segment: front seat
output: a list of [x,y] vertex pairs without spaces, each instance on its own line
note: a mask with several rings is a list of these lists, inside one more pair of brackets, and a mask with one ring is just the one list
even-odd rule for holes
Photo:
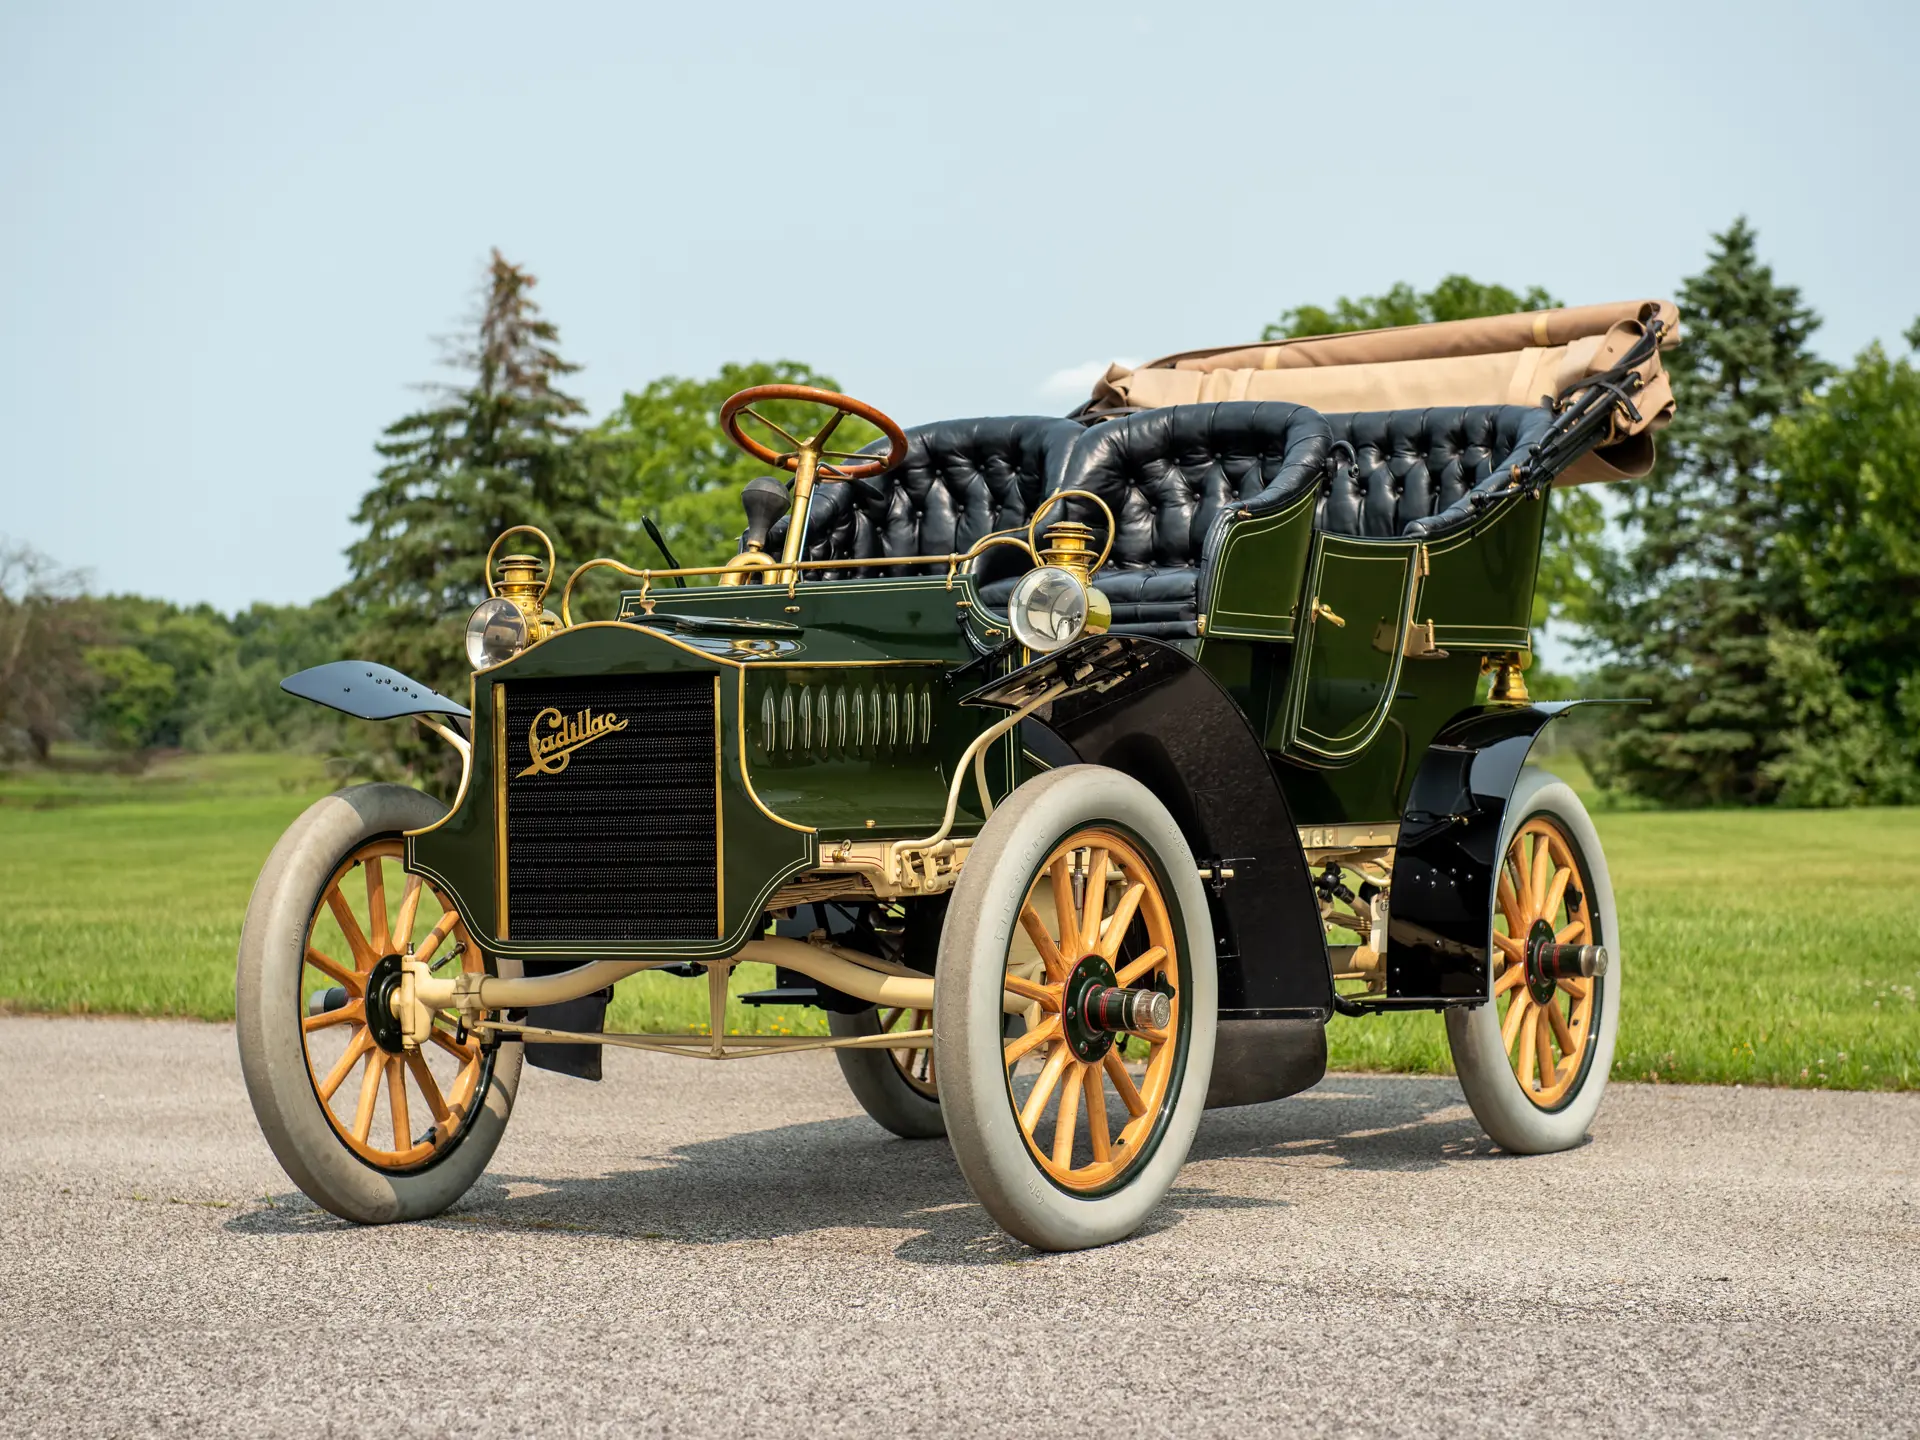
[[[1277,401],[1171,405],[1103,423],[1083,435],[1058,488],[1087,490],[1112,510],[1118,529],[1111,556],[1094,581],[1112,603],[1115,630],[1164,638],[1196,635],[1200,583],[1227,525],[1237,515],[1266,515],[1315,486],[1321,479],[1333,437],[1325,418],[1308,407]],[[1071,498],[1061,503],[1071,518],[1093,525],[1104,545],[1106,524],[1096,507]]]
[[[1083,433],[1079,423],[1057,417],[1025,416],[948,420],[906,430],[907,452],[901,462],[881,475],[848,482],[820,482],[809,514],[805,559],[822,561],[962,553],[989,532],[1025,526],[1041,496],[1058,485],[1069,451]],[[982,557],[975,576],[984,600],[997,606],[1027,565],[1024,554],[1011,547],[996,547]],[[808,579],[936,573],[939,566],[877,566],[812,574]],[[768,548],[778,554],[789,524],[783,518],[773,529]]]

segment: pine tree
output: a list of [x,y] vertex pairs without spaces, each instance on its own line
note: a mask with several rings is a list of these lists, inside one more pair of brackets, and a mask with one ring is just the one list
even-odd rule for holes
[[[472,335],[451,348],[447,364],[464,374],[464,383],[438,388],[438,404],[394,422],[377,448],[386,462],[353,518],[366,529],[348,550],[352,576],[345,593],[363,616],[355,647],[464,702],[468,669],[463,647],[463,622],[485,593],[483,571],[486,550],[500,532],[518,523],[540,526],[554,540],[563,581],[568,566],[613,549],[618,528],[596,501],[589,458],[577,422],[585,407],[558,384],[579,368],[560,358],[558,330],[529,296],[536,278],[494,250]],[[538,550],[532,537],[523,537],[512,549]]]
[[1773,426],[1799,409],[1828,370],[1807,345],[1820,320],[1758,257],[1755,231],[1743,217],[1715,239],[1706,269],[1680,288],[1683,341],[1667,358],[1678,406],[1675,422],[1660,436],[1661,458],[1653,476],[1626,494],[1624,542],[1588,615],[1592,639],[1608,662],[1608,679],[1621,693],[1651,698],[1652,706],[1627,712],[1602,755],[1602,773],[1609,783],[1672,804],[1764,803],[1777,789],[1765,768],[1789,722],[1783,680],[1769,661],[1768,630],[1803,625],[1797,593],[1767,557],[1783,522]]

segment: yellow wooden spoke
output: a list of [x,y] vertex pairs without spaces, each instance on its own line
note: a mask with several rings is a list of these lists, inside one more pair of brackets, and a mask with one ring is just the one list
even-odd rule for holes
[[[1536,1019],[1534,1029],[1540,1076],[1540,1084],[1543,1089],[1553,1084],[1556,1070],[1550,1027],[1542,1024]],[[1543,1013],[1553,1014],[1553,1007],[1542,1007]]]
[[1104,1088],[1104,1064],[1096,1065],[1090,1064],[1084,1067],[1086,1074],[1085,1095],[1088,1112],[1089,1135],[1092,1157],[1095,1163],[1105,1163],[1111,1159],[1111,1146]]
[[341,965],[329,956],[309,945],[305,954],[306,963],[321,971],[352,994],[361,994],[364,990],[365,976]]
[[345,1023],[356,1023],[362,1021],[364,1014],[364,1004],[355,1000],[338,1009],[304,1017],[301,1023],[302,1030],[308,1033]]
[[1583,1000],[1589,996],[1591,985],[1589,980],[1579,977],[1568,977],[1557,980],[1558,988],[1569,996]]
[[1534,1084],[1538,1057],[1536,1038],[1539,1027],[1538,1007],[1529,1006],[1522,1024],[1519,1040],[1520,1050],[1520,1077],[1523,1088],[1539,1088]]
[[1098,947],[1100,954],[1110,962],[1114,960],[1146,892],[1144,883],[1135,882],[1123,893],[1112,916],[1105,923],[1104,932]]
[[1004,1051],[1006,1066],[1011,1067],[1031,1051],[1059,1037],[1062,1029],[1062,1020],[1056,1015],[1046,1019],[1037,1028],[1030,1028],[1023,1034],[1006,1043]]
[[1570,943],[1586,934],[1588,927],[1585,920],[1575,920],[1555,933],[1556,943],[1563,944]]
[[477,1053],[477,1044],[471,1037],[464,1045],[457,1040],[455,1036],[437,1026],[432,1031],[431,1038],[444,1049],[464,1061],[471,1061]]
[[1565,1017],[1557,1001],[1544,1007],[1554,1036],[1560,1047],[1562,1053],[1570,1057],[1576,1055],[1580,1048]]
[[1087,1065],[1075,1062],[1068,1067],[1056,1117],[1052,1157],[1055,1165],[1070,1169]]
[[395,952],[404,954],[406,945],[411,941],[423,885],[419,876],[408,876],[404,887],[402,900],[393,924],[393,944]]
[[416,948],[415,958],[423,963],[429,961],[440,945],[459,923],[459,917],[456,912],[449,910],[443,914],[428,934],[423,944]]
[[1568,885],[1573,878],[1572,869],[1563,867],[1556,870],[1549,884],[1541,911],[1541,917],[1551,922],[1559,911]]
[[1071,851],[1058,855],[1051,868],[1050,879],[1053,890],[1060,952],[1063,960],[1070,964],[1079,959],[1084,952],[1079,945],[1079,932],[1075,919],[1079,912],[1073,900],[1071,870]]
[[1524,989],[1518,989],[1514,994],[1502,1027],[1503,1049],[1511,1054],[1515,1039],[1526,1012],[1531,1006],[1531,998]]
[[1515,889],[1510,867],[1503,863],[1499,871],[1497,890],[1497,901],[1500,909],[1506,919],[1510,936],[1521,934],[1525,928],[1525,922]]
[[1163,947],[1155,946],[1117,971],[1116,982],[1121,988],[1132,987],[1166,961],[1167,953]]
[[1039,954],[1048,978],[1057,983],[1065,980],[1070,967],[1062,956],[1044,919],[1030,902],[1022,906],[1020,922]]
[[899,1019],[903,1012],[900,1008],[881,1009],[878,1013],[878,1027],[880,1031],[885,1032],[891,1030]]
[[1515,962],[1525,960],[1525,947],[1523,941],[1512,936],[1495,931],[1492,935],[1493,943]]
[[1493,992],[1496,996],[1524,983],[1525,979],[1524,967],[1517,963],[1510,963],[1503,970],[1494,983]]
[[411,1134],[406,1089],[406,1068],[399,1056],[390,1056],[386,1067],[389,1104],[395,1150],[402,1152],[410,1149],[413,1143]]
[[381,1080],[385,1072],[385,1054],[375,1047],[370,1054],[364,1069],[360,1094],[352,1129],[353,1137],[365,1144],[369,1137]]
[[1064,1073],[1075,1057],[1063,1039],[1051,1051],[1020,1113],[1021,1124],[1029,1133],[1033,1130]]
[[1113,1050],[1109,1050],[1103,1061],[1105,1072],[1132,1117],[1138,1117],[1146,1112],[1146,1104],[1119,1054]]
[[372,857],[363,862],[369,917],[369,943],[378,956],[392,953],[388,922],[384,877],[384,861],[378,857]]
[[1544,902],[1552,865],[1551,848],[1545,836],[1535,834],[1528,900],[1531,913],[1527,916],[1529,924],[1544,913]]
[[1035,1002],[1047,1011],[1058,1012],[1061,1006],[1061,986],[1050,987],[1038,984],[1008,972],[1003,978],[1003,987],[1015,994]]
[[345,1051],[328,1075],[316,1083],[316,1090],[323,1104],[331,1100],[354,1066],[374,1043],[369,1032],[363,1028],[350,1039]]
[[430,1108],[436,1122],[443,1125],[452,1117],[437,1083],[423,1055],[416,1050],[406,1055],[407,1065]]
[[1110,852],[1102,846],[1094,850],[1089,864],[1085,890],[1084,912],[1081,917],[1080,953],[1084,955],[1097,949],[1101,936],[1101,921],[1105,911],[1107,881],[1111,866]]
[[356,969],[370,970],[377,957],[339,887],[337,884],[330,886],[326,894],[326,901],[356,960]]

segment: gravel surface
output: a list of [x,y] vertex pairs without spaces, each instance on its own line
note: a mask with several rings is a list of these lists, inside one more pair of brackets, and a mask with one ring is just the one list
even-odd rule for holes
[[13,1435],[970,1434],[1920,1434],[1920,1096],[1615,1086],[1589,1145],[1565,1155],[1517,1160],[1492,1151],[1449,1080],[1337,1076],[1296,1100],[1207,1116],[1180,1185],[1140,1236],[1099,1252],[1044,1257],[1002,1237],[973,1202],[943,1142],[899,1142],[864,1119],[824,1054],[716,1066],[613,1050],[600,1086],[528,1070],[513,1125],[486,1178],[439,1221],[357,1230],[315,1209],[284,1178],[252,1123],[229,1028],[188,1023],[0,1018],[0,1428]]

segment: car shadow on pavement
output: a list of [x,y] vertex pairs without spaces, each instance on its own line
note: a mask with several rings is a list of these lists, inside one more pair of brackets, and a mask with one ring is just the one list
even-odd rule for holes
[[[1001,1232],[971,1195],[946,1142],[897,1140],[861,1116],[743,1132],[638,1158],[632,1167],[579,1177],[490,1171],[448,1212],[425,1226],[522,1234],[578,1234],[679,1245],[763,1241],[831,1231],[916,1232],[893,1247],[897,1258],[926,1266],[997,1264],[1032,1258],[1035,1252]],[[1189,1171],[1138,1234],[1148,1235],[1178,1226],[1188,1215],[1217,1210],[1273,1210],[1287,1207],[1285,1169],[1291,1163],[1346,1165],[1369,1170],[1425,1170],[1497,1153],[1478,1131],[1451,1080],[1333,1076],[1303,1097],[1206,1115],[1189,1159],[1209,1166],[1203,1178]],[[229,1219],[227,1230],[242,1235],[282,1235],[337,1230],[345,1224],[293,1192]],[[1254,1169],[1236,1174],[1233,1162],[1253,1162]]]

